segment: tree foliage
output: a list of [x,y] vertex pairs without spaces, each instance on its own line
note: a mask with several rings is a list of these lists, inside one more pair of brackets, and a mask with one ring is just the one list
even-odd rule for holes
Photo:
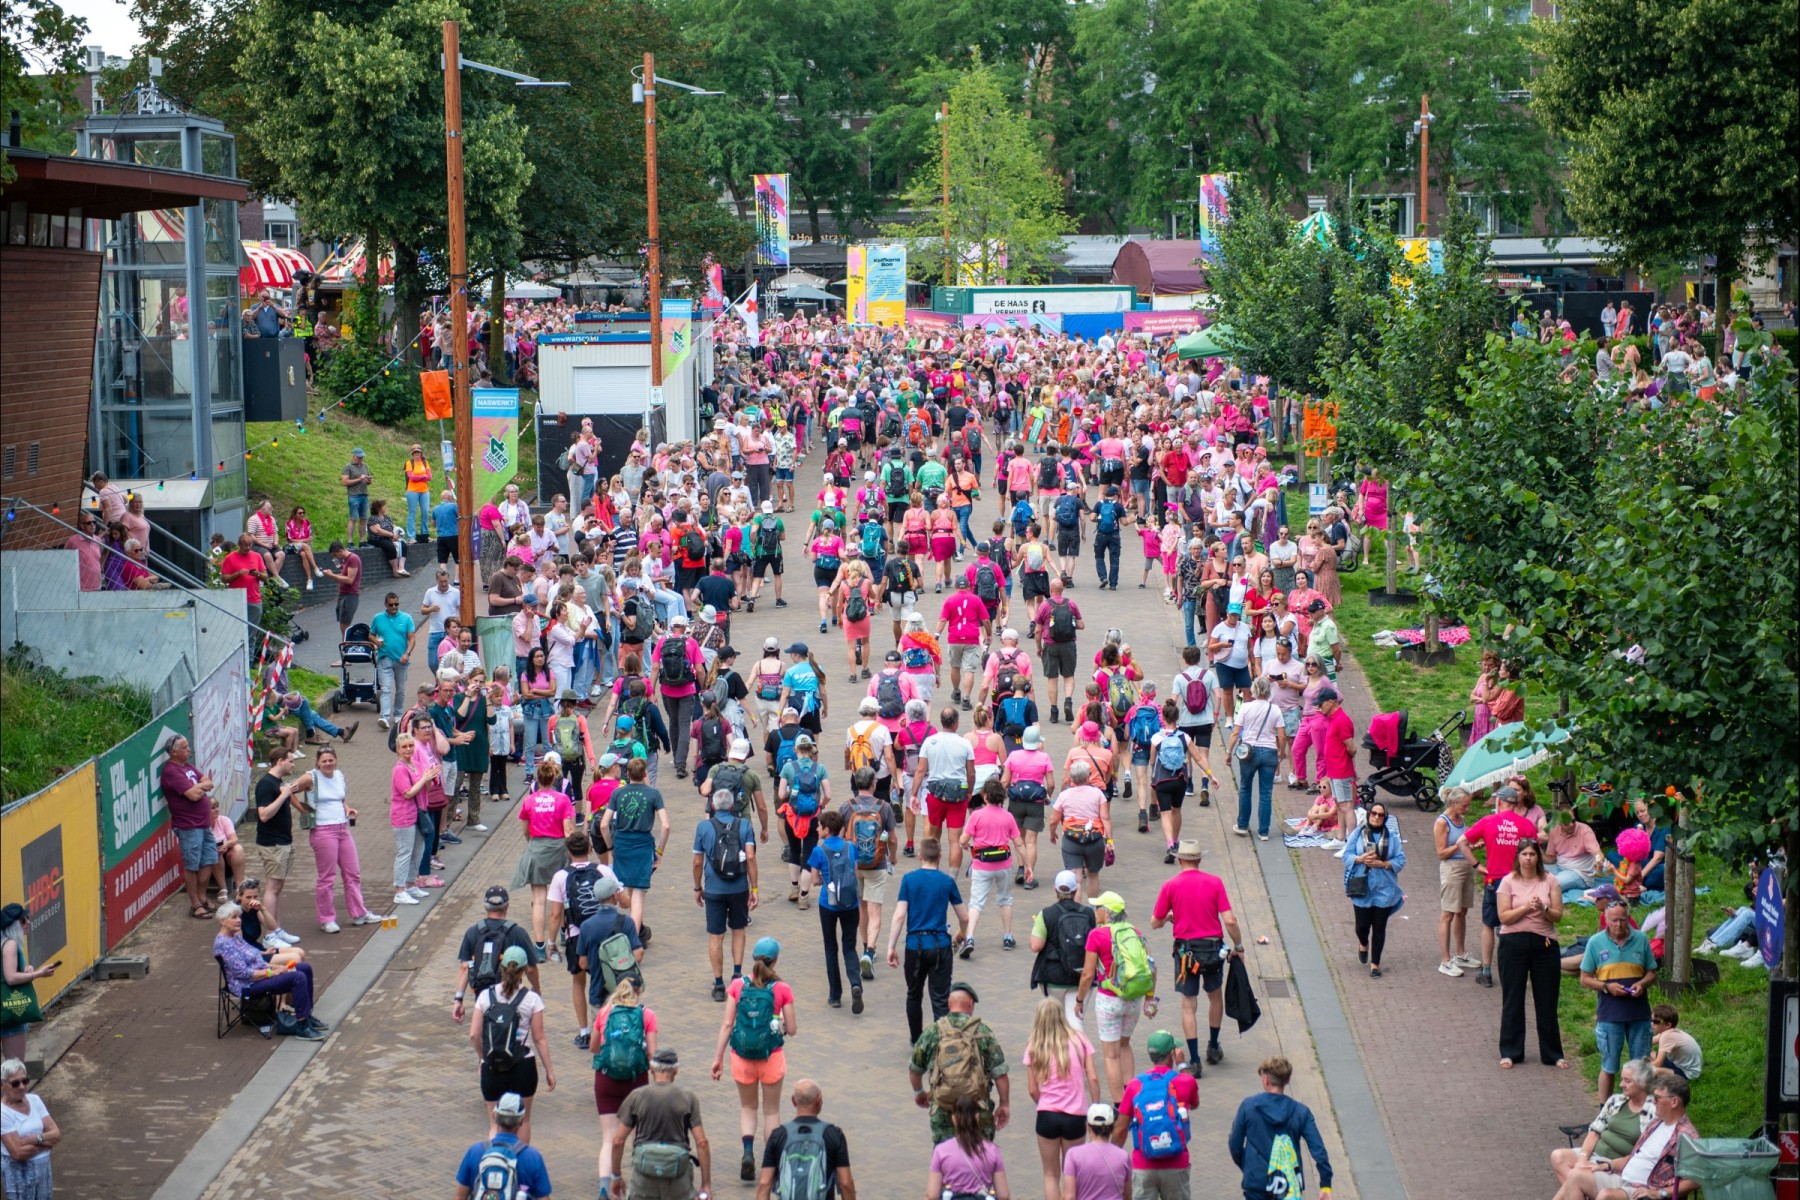
[[1795,5],[1777,0],[1678,0],[1647,6],[1632,0],[1575,0],[1562,6],[1562,21],[1544,23],[1539,43],[1545,61],[1535,86],[1534,108],[1572,144],[1566,185],[1571,213],[1585,234],[1613,244],[1621,261],[1631,265],[1689,264],[1716,255],[1719,276],[1732,279],[1747,262],[1766,260],[1776,247],[1800,237],[1800,175],[1792,148],[1800,141],[1800,22]]
[[979,63],[963,73],[951,92],[948,137],[949,205],[942,204],[941,167],[937,156],[919,169],[907,193],[907,203],[928,216],[915,225],[889,228],[888,234],[909,242],[909,262],[934,279],[945,277],[944,233],[948,229],[950,252],[964,276],[983,283],[1030,283],[1047,274],[1073,225],[1061,208],[1061,187],[1049,170],[1043,147],[1025,117],[1003,94],[996,71]]
[[[7,123],[13,110],[19,113],[25,147],[64,151],[64,115],[73,96],[81,42],[87,31],[86,21],[70,15],[54,0],[7,0],[0,12],[0,96],[6,97]],[[4,145],[0,145],[0,183],[11,182],[15,172],[6,162]]]

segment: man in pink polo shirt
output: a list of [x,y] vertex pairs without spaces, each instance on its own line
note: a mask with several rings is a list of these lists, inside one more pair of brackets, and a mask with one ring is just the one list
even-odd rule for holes
[[943,604],[936,632],[948,645],[947,661],[950,668],[954,702],[959,703],[964,711],[972,711],[977,684],[982,668],[980,641],[983,628],[988,619],[988,608],[973,594],[969,577],[965,575],[956,579],[956,590]]
[[684,614],[678,613],[670,618],[668,634],[657,642],[648,663],[656,685],[660,692],[667,715],[677,778],[687,778],[687,745],[696,712],[696,699],[705,668],[704,658],[698,642],[688,635],[688,619]]
[[1521,795],[1512,785],[1504,785],[1496,790],[1493,797],[1495,810],[1466,829],[1456,848],[1472,861],[1476,859],[1473,847],[1481,846],[1485,856],[1477,863],[1483,868],[1485,883],[1482,899],[1482,963],[1477,974],[1477,983],[1492,988],[1496,938],[1500,925],[1497,903],[1497,889],[1501,880],[1511,873],[1521,842],[1536,840],[1537,830],[1534,823],[1516,811]]

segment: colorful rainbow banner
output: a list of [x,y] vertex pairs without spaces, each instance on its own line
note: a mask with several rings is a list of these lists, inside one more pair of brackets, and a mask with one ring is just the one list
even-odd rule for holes
[[758,263],[765,266],[787,267],[790,263],[789,210],[789,176],[785,174],[755,174],[754,179],[756,226],[756,250]]
[[1221,173],[1202,174],[1199,183],[1199,200],[1196,235],[1200,243],[1201,258],[1215,261],[1220,257],[1222,227],[1229,218],[1229,201],[1230,175]]

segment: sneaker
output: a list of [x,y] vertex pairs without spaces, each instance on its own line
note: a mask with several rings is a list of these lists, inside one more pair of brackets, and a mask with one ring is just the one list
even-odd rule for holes
[[471,825],[465,826],[465,832],[487,833],[490,828],[483,823],[476,823]]
[[585,1051],[589,1049],[590,1045],[590,1031],[584,1030],[573,1036],[573,1044],[579,1050]]
[[353,919],[352,924],[356,926],[361,926],[380,923],[384,918],[371,913],[366,913]]
[[395,893],[393,900],[394,904],[416,905],[420,903],[419,899],[412,894],[410,890],[403,890]]
[[1175,863],[1175,853],[1176,847],[1175,843],[1170,843],[1166,846],[1164,861],[1165,865],[1169,865]]
[[1484,967],[1478,969],[1476,979],[1477,983],[1484,987],[1491,988],[1495,985],[1491,969]]
[[1732,946],[1720,951],[1721,956],[1739,960],[1746,960],[1753,954],[1759,953],[1756,944],[1741,941]]
[[1016,949],[1017,944],[1014,935],[1010,934],[1003,935],[1002,946],[1003,950],[1010,951]]
[[299,1040],[314,1041],[324,1041],[327,1035],[325,1031],[309,1024],[299,1028],[292,1036]]
[[435,857],[430,860],[430,865],[433,870],[440,871],[447,869],[445,863],[439,858]]
[[1480,967],[1480,960],[1463,953],[1452,956],[1451,963],[1457,966],[1467,969],[1476,969]]
[[[866,952],[859,958],[859,972],[864,979],[871,981],[874,977],[874,965],[872,955]],[[860,988],[857,995],[860,1000]]]
[[419,878],[410,889],[424,898],[424,893],[420,889],[441,889],[446,885],[440,877],[433,875]]
[[1447,960],[1439,964],[1438,973],[1450,977],[1462,977],[1466,972],[1452,960]]
[[1246,837],[1250,834],[1247,827],[1240,825],[1233,825],[1232,832],[1236,835],[1242,837]]
[[775,602],[775,608],[785,608],[789,606],[785,599],[777,599]]
[[340,932],[340,926],[334,921],[323,922],[320,927],[322,931],[328,934],[336,934]]
[[1148,814],[1141,809],[1138,814],[1137,829],[1138,834],[1148,834]]
[[389,718],[385,715],[378,718],[378,723],[384,731],[391,730],[392,724]]
[[1221,1046],[1217,1043],[1209,1043],[1205,1051],[1205,1061],[1207,1065],[1215,1065],[1222,1061],[1224,1056]]
[[1746,969],[1767,971],[1768,967],[1759,951],[1742,961],[1740,965]]
[[827,1001],[827,1006],[836,1009],[842,1007],[842,1002],[840,997],[829,997]]
[[852,988],[852,1013],[859,1016],[864,1010],[863,989],[859,987]]
[[727,993],[725,985],[721,982],[714,984],[711,990],[711,999],[715,1002],[723,1003],[727,998]]
[[909,840],[905,845],[903,851],[903,855],[908,858],[915,858],[915,843]]
[[1332,838],[1327,838],[1321,843],[1321,847],[1330,850],[1341,850],[1345,844],[1342,839]]
[[440,841],[445,844],[454,845],[462,844],[462,839],[454,834],[445,833],[440,836]]
[[1269,841],[1269,834],[1266,832],[1259,832],[1257,836],[1260,841],[1265,842]]
[[[282,928],[277,928],[274,932],[273,936],[291,945],[298,945],[301,939]],[[266,941],[268,935],[264,935]]]
[[973,937],[965,939],[961,939],[961,946],[958,952],[960,958],[966,961],[971,958],[975,945]]
[[819,623],[819,633],[824,634],[828,628],[828,622],[822,619]]
[[798,884],[790,884],[787,900],[791,903],[797,903],[801,894]]
[[314,590],[314,581],[310,578],[308,578],[305,583],[305,590],[310,591]]
[[1026,890],[1037,890],[1039,886],[1039,881],[1035,878],[1031,878],[1020,885]]

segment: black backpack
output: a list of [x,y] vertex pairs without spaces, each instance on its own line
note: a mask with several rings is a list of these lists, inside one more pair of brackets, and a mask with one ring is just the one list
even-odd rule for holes
[[1075,617],[1071,603],[1066,598],[1052,602],[1049,625],[1049,641],[1058,644],[1065,644],[1075,641],[1077,632]]
[[714,874],[723,882],[734,882],[743,877],[745,868],[742,859],[743,844],[740,835],[740,819],[735,813],[727,814],[716,814],[712,817],[715,827],[715,839],[710,858],[710,864]]
[[481,1034],[482,1061],[484,1068],[497,1073],[507,1072],[516,1067],[523,1056],[518,1040],[520,1028],[519,1006],[529,990],[523,985],[510,1001],[500,1001],[496,987],[488,990],[488,1005],[483,1015]]
[[763,520],[758,528],[757,543],[762,557],[771,558],[778,556],[781,550],[781,531],[774,520]]
[[1034,966],[1032,985],[1046,987],[1071,987],[1079,984],[1085,963],[1087,936],[1095,926],[1094,912],[1090,907],[1069,901],[1059,901],[1046,923],[1045,946]]
[[733,810],[736,815],[744,815],[745,798],[742,786],[746,771],[743,767],[733,764],[722,764],[710,769],[707,780],[712,786],[711,796],[715,797],[722,793],[729,793],[733,798]]
[[672,636],[665,639],[659,650],[660,681],[665,685],[684,685],[693,682],[692,668],[687,656],[687,639]]
[[599,865],[589,862],[582,862],[569,866],[566,875],[566,907],[568,914],[568,923],[578,926],[594,915],[601,908],[601,901],[595,896],[595,887],[603,876]]
[[1054,458],[1047,458],[1039,463],[1038,478],[1038,488],[1046,490],[1058,487],[1059,472],[1058,461]]
[[896,498],[905,496],[908,489],[906,474],[906,469],[903,463],[895,462],[889,466],[886,476],[886,487],[890,502]]
[[894,557],[889,560],[885,568],[887,591],[890,596],[898,596],[909,590],[913,590],[910,566],[910,562],[904,558]]
[[977,565],[974,590],[976,595],[984,604],[991,605],[998,601],[1000,592],[996,570],[991,563],[983,562]]
[[877,674],[876,693],[879,717],[888,720],[898,719],[904,714],[905,702],[899,682],[900,671],[892,670],[883,670]]
[[701,721],[700,734],[700,742],[701,756],[704,763],[711,764],[723,762],[726,756],[725,724],[723,720],[710,719]]
[[502,921],[497,930],[489,926],[486,919],[482,923],[481,940],[471,965],[469,985],[476,992],[493,986],[500,981],[500,959],[506,947],[508,935],[515,925],[509,921]]

